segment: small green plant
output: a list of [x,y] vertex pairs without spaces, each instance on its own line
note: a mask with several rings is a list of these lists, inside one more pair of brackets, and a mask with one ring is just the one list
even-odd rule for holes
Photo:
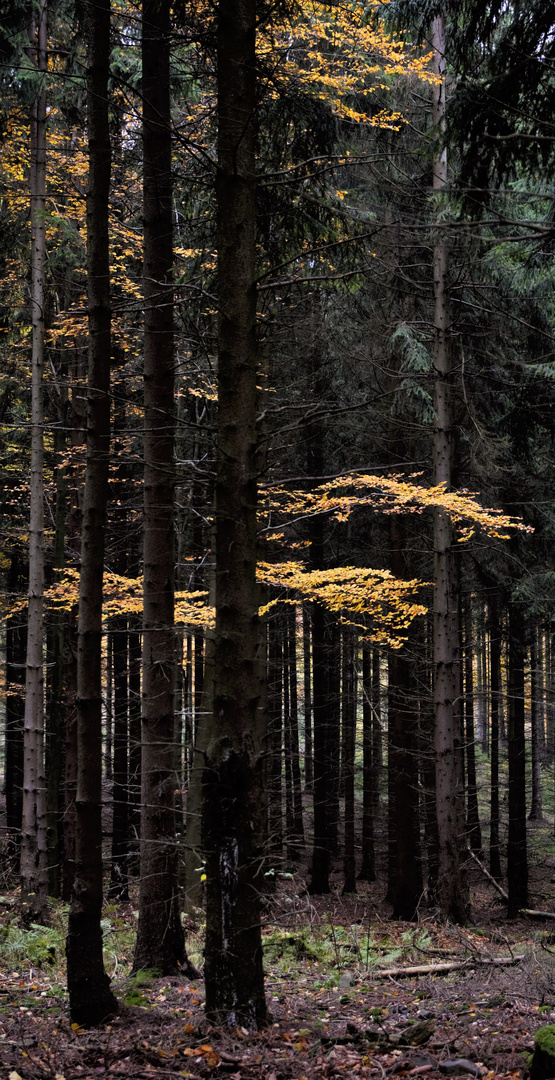
[[60,929],[53,927],[45,927],[38,924],[32,923],[29,928],[24,928],[8,922],[0,931],[0,945],[2,958],[13,966],[26,962],[32,966],[38,968],[60,964],[63,960],[65,945],[65,936]]

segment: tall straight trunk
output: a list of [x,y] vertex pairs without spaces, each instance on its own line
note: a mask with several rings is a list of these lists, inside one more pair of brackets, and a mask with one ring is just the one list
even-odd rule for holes
[[303,604],[302,612],[303,626],[303,664],[304,686],[304,762],[305,788],[308,793],[312,793],[313,775],[313,751],[312,728],[312,676],[311,653],[311,624],[309,611],[306,604]]
[[311,878],[309,892],[316,895],[330,892],[329,874],[330,870],[331,846],[329,831],[329,796],[331,780],[329,773],[330,720],[329,681],[332,647],[329,616],[322,606],[314,602],[312,606],[313,697],[313,722],[314,773],[313,780],[314,838]]
[[268,869],[272,874],[271,885],[275,880],[275,868],[281,865],[283,850],[282,779],[282,642],[280,631],[280,618],[275,609],[268,621],[267,713],[267,750],[266,765]]
[[62,899],[68,903],[71,899],[75,875],[77,814],[76,807],[78,767],[77,734],[78,723],[77,716],[77,655],[78,649],[77,612],[76,607],[69,613],[67,631],[67,646],[65,682],[65,722],[64,779],[63,846],[63,858],[61,891]]
[[373,777],[373,801],[374,813],[378,816],[380,805],[380,780],[383,767],[382,699],[381,676],[381,655],[379,647],[373,647],[372,652],[372,688],[371,692],[372,708],[372,745]]
[[343,780],[345,807],[344,812],[344,876],[343,895],[356,893],[355,824],[355,766],[357,703],[357,677],[355,659],[357,648],[357,640],[355,628],[345,628],[343,634],[344,659],[342,696],[343,702]]
[[[19,853],[21,836],[23,786],[23,731],[26,646],[27,624],[21,613],[8,617],[6,625],[6,685],[5,748],[5,776],[6,820],[10,854]],[[21,572],[20,559],[17,551],[12,551],[8,580],[8,590],[12,596],[18,595],[21,584]]]
[[112,899],[122,902],[129,900],[128,885],[128,836],[129,828],[128,812],[129,758],[128,745],[129,741],[128,716],[128,646],[127,619],[123,616],[114,616],[111,621],[113,676],[114,693],[113,698],[113,787],[112,792],[113,810],[111,868],[109,895]]
[[203,819],[207,882],[205,965],[206,1013],[211,1022],[254,1029],[266,1023],[260,908],[264,863],[265,813],[264,784],[265,716],[260,706],[262,670],[256,574],[257,552],[257,477],[258,473],[255,221],[256,0],[219,0],[217,36],[217,171],[218,403],[215,514],[216,616],[213,707],[205,770]]
[[363,881],[372,881],[376,880],[375,865],[374,832],[374,790],[375,780],[373,734],[372,675],[372,653],[370,644],[364,639],[362,645],[362,713],[363,735],[363,799],[362,822],[362,863],[358,878]]
[[483,607],[480,603],[478,607],[476,622],[476,690],[475,695],[477,710],[477,738],[485,754],[489,752],[489,736],[487,703],[488,699],[488,687],[487,638]]
[[128,795],[129,861],[130,872],[136,875],[140,869],[139,846],[140,839],[141,797],[141,650],[140,616],[131,616],[128,622],[128,659],[129,663],[128,678],[129,740]]
[[530,652],[531,713],[530,717],[531,737],[531,778],[532,782],[530,820],[542,820],[543,816],[542,800],[541,751],[543,740],[543,719],[542,702],[540,698],[540,690],[541,682],[539,673],[538,628],[534,627],[532,632]]
[[[46,744],[45,751],[47,786],[47,857],[48,895],[55,897],[61,896],[61,862],[63,854],[62,833],[64,786],[62,782],[65,764],[64,727],[66,708],[66,652],[68,644],[68,620],[65,612],[55,612],[52,618],[50,673],[48,688]],[[54,569],[61,570],[65,567],[65,525],[67,494],[65,467],[62,461],[66,451],[67,389],[61,389],[57,429],[54,434],[54,446],[57,462],[55,473],[56,493],[53,563]],[[67,364],[62,353],[62,369],[67,379]]]
[[43,646],[44,566],[44,530],[43,429],[44,419],[43,384],[45,329],[44,319],[46,242],[45,204],[46,194],[46,84],[47,12],[45,0],[41,0],[30,34],[32,60],[40,82],[34,99],[31,117],[31,323],[32,327],[31,382],[31,443],[28,617],[24,724],[24,754],[21,859],[20,863],[22,908],[26,921],[47,922],[47,859],[46,787],[44,754],[44,651]]
[[499,600],[498,593],[493,591],[489,605],[490,622],[491,720],[491,764],[490,797],[490,845],[489,860],[490,872],[497,881],[501,879],[500,846],[499,768],[499,758],[500,728],[499,721],[501,688],[501,630],[499,616]]
[[465,735],[467,772],[467,834],[471,849],[478,857],[483,858],[478,802],[475,753],[473,674],[473,638],[472,595],[468,591],[465,595],[464,608],[464,695]]
[[283,707],[283,751],[284,773],[285,803],[285,828],[286,848],[288,859],[294,859],[297,854],[294,848],[293,837],[294,830],[293,819],[293,792],[292,757],[290,684],[289,643],[286,609],[282,609],[280,616],[279,630],[282,644],[282,678],[281,683]]
[[177,755],[175,718],[176,648],[174,625],[175,576],[174,527],[174,443],[175,439],[174,368],[172,162],[170,86],[170,0],[142,0],[143,194],[144,238],[143,242],[144,340],[144,454],[143,613],[141,761],[141,844],[139,918],[133,969],[155,968],[166,974],[196,975],[187,958],[179,905],[175,791],[177,786]]
[[507,717],[508,723],[508,759],[509,777],[507,867],[508,895],[508,918],[516,917],[520,909],[528,906],[528,876],[526,822],[526,766],[525,743],[525,681],[524,674],[526,650],[525,639],[526,630],[524,613],[520,603],[511,600],[509,607],[508,701]]
[[[448,513],[437,509],[434,515],[434,705],[435,727],[436,803],[438,830],[438,902],[443,915],[455,921],[466,921],[469,914],[468,886],[460,854],[464,830],[457,752],[459,718],[456,712],[457,688],[457,642],[458,638],[456,580],[451,524]],[[453,444],[452,373],[450,343],[450,316],[447,239],[439,227],[434,244],[433,270],[434,298],[434,362],[435,372],[434,395],[435,417],[434,440],[434,484],[451,488]],[[433,22],[432,38],[435,71],[442,80],[432,88],[437,147],[433,161],[433,189],[437,199],[448,188],[447,156],[443,141],[445,126],[445,33],[443,16],[437,16]]]
[[291,760],[292,800],[292,847],[295,852],[295,857],[299,856],[300,850],[304,845],[304,831],[299,737],[298,708],[297,658],[296,641],[296,625],[297,611],[296,607],[287,606],[285,613],[285,633],[288,645],[287,653],[288,657],[289,681],[289,709]]
[[418,906],[422,899],[423,889],[422,869],[421,865],[417,751],[417,715],[416,688],[414,684],[413,662],[409,658],[407,645],[399,653],[392,650],[389,663],[389,767],[393,787],[392,800],[394,811],[394,825],[391,836],[392,852],[392,865],[391,898],[393,905],[393,917],[410,921],[417,918]]
[[89,357],[87,403],[87,442],[79,598],[77,678],[77,769],[75,869],[66,948],[71,1020],[85,1027],[99,1023],[119,1008],[103,966],[101,918],[102,894],[102,823],[101,819],[102,717],[101,650],[102,629],[102,598],[110,441],[110,366],[111,344],[110,279],[108,211],[111,165],[108,96],[110,41],[110,0],[100,0],[88,10],[87,36],[88,46],[87,90],[89,154],[89,183],[87,195],[87,272],[89,324]]

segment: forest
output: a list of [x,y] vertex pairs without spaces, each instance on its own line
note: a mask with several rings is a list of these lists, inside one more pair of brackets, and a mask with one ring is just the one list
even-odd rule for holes
[[555,5],[544,0],[324,0],[0,0],[0,585],[2,606],[0,704],[0,1061],[9,1080],[230,1075],[235,1080],[304,1080],[343,1075],[555,1077],[555,692],[555,511],[550,478],[555,459],[554,124]]

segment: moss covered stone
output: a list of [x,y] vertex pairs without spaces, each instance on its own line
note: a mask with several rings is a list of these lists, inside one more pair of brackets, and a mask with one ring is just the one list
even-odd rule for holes
[[534,1053],[532,1059],[530,1070],[530,1076],[531,1080],[548,1080],[548,1078],[555,1078],[555,1025],[547,1025],[537,1030],[534,1041]]

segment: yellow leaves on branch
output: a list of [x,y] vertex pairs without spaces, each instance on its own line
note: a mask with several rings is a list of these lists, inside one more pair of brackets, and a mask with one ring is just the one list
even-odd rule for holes
[[261,59],[275,65],[277,57],[282,56],[277,68],[278,76],[326,101],[337,115],[352,122],[397,129],[404,118],[399,112],[375,111],[366,108],[367,100],[376,90],[388,90],[393,76],[410,76],[433,83],[437,78],[431,70],[431,54],[420,56],[400,41],[390,38],[378,22],[374,25],[371,18],[373,10],[379,14],[380,0],[362,4],[356,0],[340,5],[319,3],[314,0],[300,0],[292,17],[260,35],[258,48]]
[[[402,633],[416,616],[426,613],[426,608],[412,599],[423,583],[417,580],[403,581],[394,578],[389,571],[352,567],[345,567],[319,571],[307,571],[301,563],[291,561],[279,564],[258,563],[257,578],[261,585],[282,589],[286,593],[258,609],[262,617],[275,605],[282,602],[297,604],[303,600],[314,601],[340,617],[340,621],[355,624],[376,643],[398,647],[402,644]],[[140,616],[142,612],[142,580],[106,572],[103,593],[103,618],[107,619],[114,616]],[[176,592],[175,624],[207,630],[214,627],[214,609],[206,603],[207,590]],[[79,596],[79,571],[65,570],[60,580],[45,592],[45,603],[55,610],[70,610],[77,608]],[[22,599],[9,607],[7,614],[13,614],[26,606],[26,600]]]
[[281,528],[288,518],[294,520],[316,514],[329,514],[339,521],[344,521],[356,510],[363,507],[382,513],[421,513],[426,509],[444,510],[460,532],[460,542],[469,539],[479,527],[490,538],[508,539],[510,534],[507,530],[533,532],[532,527],[524,525],[521,520],[512,517],[496,509],[482,507],[477,501],[477,495],[469,492],[447,492],[443,485],[429,487],[415,483],[413,478],[354,473],[340,477],[321,485],[311,492],[289,491],[284,487],[273,489],[269,494],[272,513],[279,512]]
[[[264,614],[281,602],[298,603],[300,599],[316,602],[340,617],[341,622],[354,624],[377,644],[399,647],[403,642],[400,633],[407,628],[415,617],[426,613],[427,608],[413,601],[414,593],[426,584],[415,579],[409,581],[397,579],[388,571],[369,568],[349,567],[308,571],[298,562],[276,564],[258,563],[257,579],[264,584],[293,591],[293,596],[275,598],[260,609],[260,614]],[[356,623],[356,617],[370,619],[370,633],[368,622]]]

